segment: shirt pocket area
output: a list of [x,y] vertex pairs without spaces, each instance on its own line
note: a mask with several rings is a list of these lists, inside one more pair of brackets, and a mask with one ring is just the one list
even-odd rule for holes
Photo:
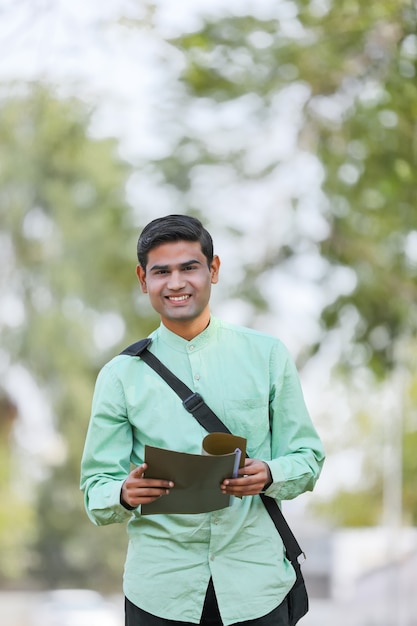
[[248,398],[230,399],[224,401],[224,411],[225,417],[224,421],[232,433],[245,437],[247,440],[247,449],[249,456],[253,456],[253,453],[263,449],[267,443],[269,449],[270,435],[269,408],[269,397],[257,396]]

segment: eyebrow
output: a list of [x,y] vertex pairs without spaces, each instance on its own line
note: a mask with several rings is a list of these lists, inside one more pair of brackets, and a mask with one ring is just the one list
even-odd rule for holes
[[[191,259],[189,260],[179,264],[179,268],[184,268],[190,265],[192,265],[196,264],[201,265],[201,261],[200,261],[196,259]],[[149,270],[149,271],[168,270],[171,266],[167,264],[168,265],[162,265],[154,264]]]

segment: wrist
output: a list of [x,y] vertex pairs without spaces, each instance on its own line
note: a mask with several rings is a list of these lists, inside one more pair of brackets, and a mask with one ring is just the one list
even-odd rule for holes
[[271,471],[269,465],[265,462],[264,462],[267,472],[267,480],[263,487],[262,491],[264,492],[265,491],[270,487],[273,481]]
[[119,500],[121,505],[126,509],[130,511],[134,510],[137,507],[129,505],[124,499],[122,494],[123,488],[122,488],[120,492],[120,498]]

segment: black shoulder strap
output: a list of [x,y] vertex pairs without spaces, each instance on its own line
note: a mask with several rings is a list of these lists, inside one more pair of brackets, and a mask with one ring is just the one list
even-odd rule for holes
[[144,362],[158,373],[179,396],[183,402],[184,408],[193,415],[202,426],[209,432],[230,432],[226,427],[204,402],[203,398],[199,394],[194,392],[178,378],[152,353],[146,349],[152,343],[152,338],[146,338],[135,343],[126,348],[121,354],[133,356],[139,356]]
[[132,356],[141,356],[141,353],[152,343],[152,339],[148,337],[132,344],[122,351],[120,354],[124,354]]
[[[200,394],[194,392],[178,378],[152,353],[147,349],[151,342],[150,337],[139,341],[126,348],[121,354],[140,357],[144,362],[158,373],[177,394],[183,402],[184,408],[193,415],[202,426],[209,432],[222,432],[227,433],[231,432],[204,401]],[[296,561],[303,552],[282,513],[276,501],[264,494],[260,494],[261,499],[281,537],[286,549],[287,557],[292,561]]]

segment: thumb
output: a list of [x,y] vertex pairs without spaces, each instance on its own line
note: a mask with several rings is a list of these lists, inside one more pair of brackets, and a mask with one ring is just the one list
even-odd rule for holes
[[142,478],[144,473],[147,468],[147,465],[144,463],[137,467],[132,471],[131,475],[136,478]]

